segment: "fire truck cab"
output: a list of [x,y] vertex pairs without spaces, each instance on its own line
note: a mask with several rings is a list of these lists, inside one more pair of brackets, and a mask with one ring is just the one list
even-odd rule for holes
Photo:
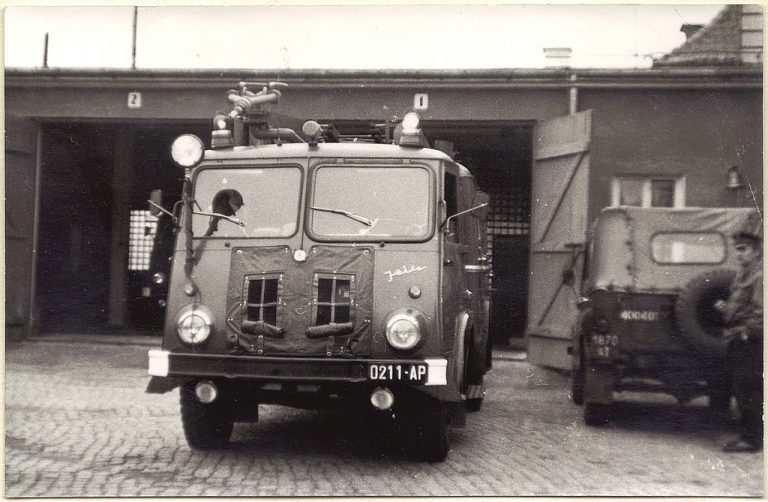
[[196,136],[182,135],[172,145],[173,158],[185,172],[182,200],[172,212],[152,203],[153,211],[173,220],[178,230],[170,274],[162,349],[149,351],[149,393],[164,393],[180,386],[182,427],[191,448],[219,448],[229,441],[234,421],[257,421],[259,404],[276,404],[315,409],[349,406],[372,411],[391,420],[418,457],[441,462],[449,452],[451,427],[463,427],[467,410],[479,410],[485,393],[483,378],[491,365],[488,319],[489,293],[485,220],[489,196],[479,190],[472,174],[446,154],[428,147],[415,114],[388,121],[368,138],[349,142],[332,127],[308,120],[301,132],[269,126],[264,105],[277,103],[283,83],[242,83],[228,94],[233,112],[215,117],[210,150]]

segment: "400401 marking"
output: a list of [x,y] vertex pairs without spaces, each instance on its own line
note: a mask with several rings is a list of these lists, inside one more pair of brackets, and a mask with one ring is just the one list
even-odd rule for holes
[[635,310],[624,310],[619,314],[619,318],[624,321],[641,321],[652,322],[660,320],[660,313],[656,311],[651,311],[647,310],[643,311]]

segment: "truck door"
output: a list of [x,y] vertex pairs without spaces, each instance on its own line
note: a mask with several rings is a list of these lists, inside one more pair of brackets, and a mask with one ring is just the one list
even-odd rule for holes
[[[463,268],[466,251],[466,246],[462,245],[461,238],[463,227],[462,217],[452,218],[450,225],[451,232],[444,235],[442,265],[442,299],[443,327],[444,333],[453,333],[457,317],[462,308],[465,298],[464,294],[467,288]],[[458,168],[448,163],[445,167],[443,182],[443,196],[445,203],[447,216],[451,216],[463,210]]]
[[562,369],[571,369],[570,349],[572,342],[572,329],[578,313],[576,306],[581,285],[587,224],[591,126],[592,109],[574,114],[539,122],[534,129],[534,144],[532,186],[531,249],[527,328],[528,344],[528,359],[532,364]]

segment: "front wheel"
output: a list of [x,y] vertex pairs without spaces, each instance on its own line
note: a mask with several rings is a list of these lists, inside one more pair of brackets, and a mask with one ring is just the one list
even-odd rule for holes
[[234,412],[232,400],[227,398],[223,391],[213,402],[206,404],[199,401],[195,394],[195,387],[198,382],[194,381],[183,385],[180,389],[180,400],[181,416],[184,433],[189,446],[195,449],[204,450],[222,448],[228,444],[234,426]]
[[419,414],[416,425],[416,440],[414,444],[416,456],[429,462],[441,462],[447,457],[450,447],[451,429],[448,404],[438,401],[426,403]]

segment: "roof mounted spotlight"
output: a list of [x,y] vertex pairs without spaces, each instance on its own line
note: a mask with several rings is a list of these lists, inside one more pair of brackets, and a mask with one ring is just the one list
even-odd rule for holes
[[421,147],[428,146],[426,139],[423,135],[420,126],[420,118],[418,114],[414,112],[409,112],[405,114],[400,125],[401,129],[400,133],[399,142],[399,146],[416,147]]
[[317,122],[313,120],[309,120],[304,123],[302,127],[302,131],[307,138],[308,142],[310,146],[317,146],[320,138],[322,134],[322,126]]
[[419,115],[415,112],[408,112],[403,118],[402,122],[403,130],[403,134],[414,134],[420,132],[420,119]]
[[234,146],[234,140],[232,132],[228,127],[226,116],[222,114],[214,116],[213,123],[213,127],[211,135],[211,148],[213,149],[230,148]]

